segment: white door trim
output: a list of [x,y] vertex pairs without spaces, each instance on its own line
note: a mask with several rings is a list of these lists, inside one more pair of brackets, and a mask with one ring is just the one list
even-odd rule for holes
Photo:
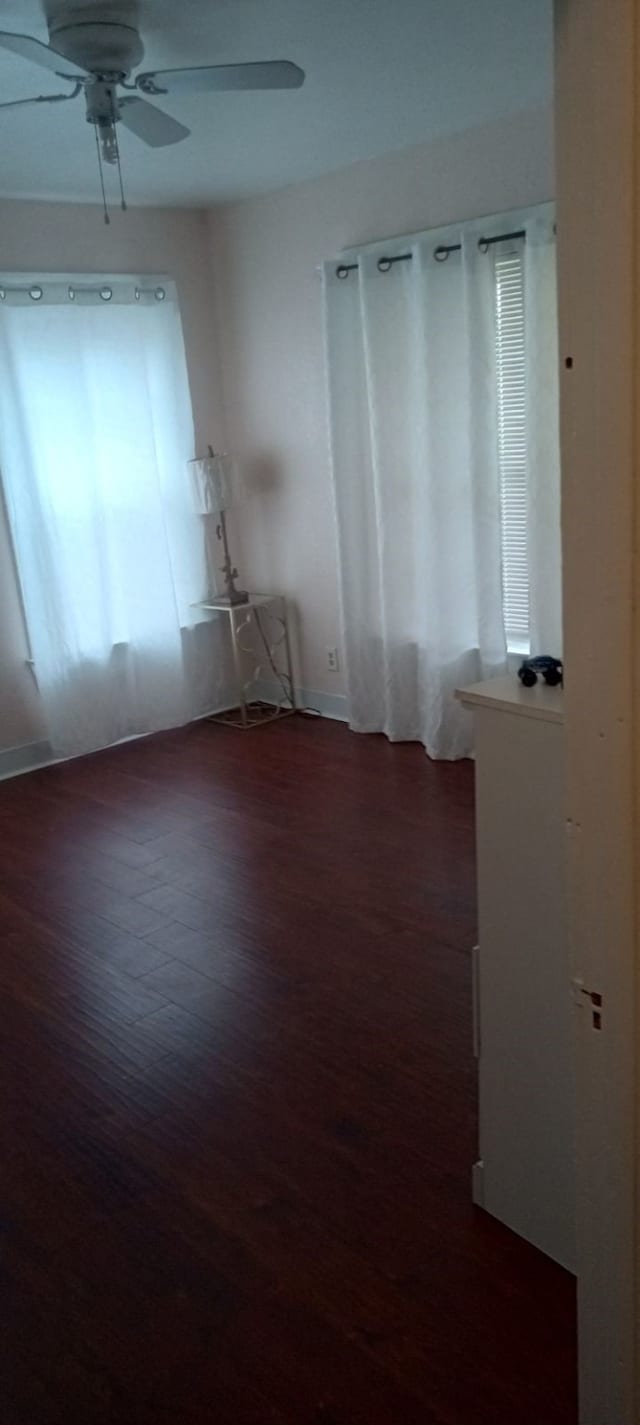
[[640,469],[640,437],[636,409],[640,367],[636,334],[639,330],[637,224],[639,142],[635,106],[640,0],[556,0],[556,122],[565,634],[569,904],[572,974],[602,997],[600,1029],[587,995],[576,1013],[578,1301],[580,1425],[636,1425],[640,1415],[637,1350],[639,1326],[635,1183],[639,1154],[636,1096],[638,897],[640,775],[636,750],[640,726],[640,641],[637,473]]

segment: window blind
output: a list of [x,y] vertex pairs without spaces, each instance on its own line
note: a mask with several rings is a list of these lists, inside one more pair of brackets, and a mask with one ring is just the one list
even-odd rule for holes
[[529,580],[527,536],[526,372],[525,355],[524,261],[521,251],[495,255],[497,416],[498,420],[498,452],[500,487],[503,596],[507,646],[511,652],[529,653]]

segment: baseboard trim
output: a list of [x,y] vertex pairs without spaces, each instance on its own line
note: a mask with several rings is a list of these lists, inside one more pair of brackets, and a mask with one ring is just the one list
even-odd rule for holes
[[48,741],[44,740],[0,750],[0,781],[40,767],[48,766],[57,760],[53,755],[52,750]]
[[[40,768],[52,765],[66,759],[55,756],[48,741],[43,740],[0,750],[0,781]],[[317,712],[320,716],[348,723],[347,699],[345,695],[332,694],[300,687],[296,692],[296,701],[299,709]],[[265,701],[275,703],[279,702],[279,691],[277,685],[264,682],[256,686],[255,695]],[[231,701],[209,712],[199,714],[195,721],[199,721],[229,710],[235,705]],[[133,734],[122,741],[128,741],[155,734]]]
[[321,716],[347,723],[348,719],[348,708],[346,695],[334,694],[304,688],[296,691],[297,700],[300,707],[312,711],[317,711]]
[[[119,745],[156,735],[158,731],[171,731],[175,728],[159,729],[154,732],[132,734],[121,739],[117,742],[69,757],[55,755],[48,741],[43,741],[0,750],[0,781],[24,774],[28,772],[85,756],[92,756],[96,753]],[[230,710],[233,704],[229,703],[208,712],[199,714],[193,721],[203,720],[213,715]]]
[[484,1207],[484,1164],[482,1158],[473,1164],[472,1171],[472,1199],[475,1204],[480,1207]]
[[[307,710],[328,718],[348,723],[348,708],[346,695],[328,693],[304,687],[297,687],[295,691],[296,703],[299,710]],[[255,696],[261,700],[276,704],[280,701],[282,693],[277,684],[261,679],[255,686]]]

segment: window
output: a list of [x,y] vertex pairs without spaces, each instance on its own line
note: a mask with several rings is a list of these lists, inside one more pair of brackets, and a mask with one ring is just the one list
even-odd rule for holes
[[496,257],[496,360],[499,472],[500,479],[502,568],[505,627],[509,651],[521,654],[529,653],[529,578],[527,536],[527,482],[524,273],[522,252],[510,252]]
[[[74,660],[106,658],[113,646],[130,642],[154,646],[175,640],[178,621],[187,622],[189,597],[196,598],[195,581],[181,577],[191,561],[200,576],[200,528],[190,512],[185,468],[193,448],[193,427],[177,301],[137,301],[123,284],[122,299],[108,303],[50,299],[48,286],[37,306],[6,302],[0,315],[0,372],[2,382],[0,450],[4,482],[32,646],[53,642],[50,624],[55,609],[55,633]],[[40,676],[45,650],[37,662]]]
[[4,281],[0,318],[0,466],[35,671],[54,750],[70,754],[184,720],[198,700],[206,672],[207,648],[191,635],[196,619],[192,607],[206,583],[202,525],[191,511],[186,462],[193,456],[194,434],[184,346],[176,293],[168,279],[162,288],[131,276],[110,278],[111,301],[102,298],[100,277],[85,283],[43,279],[38,300],[31,299],[28,285],[15,276]]

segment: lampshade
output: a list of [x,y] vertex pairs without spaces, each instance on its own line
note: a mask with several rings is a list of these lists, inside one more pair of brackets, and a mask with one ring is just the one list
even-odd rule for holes
[[192,495],[195,509],[198,514],[210,514],[219,512],[227,509],[241,498],[241,490],[237,467],[232,457],[225,454],[214,454],[188,462],[191,479]]

